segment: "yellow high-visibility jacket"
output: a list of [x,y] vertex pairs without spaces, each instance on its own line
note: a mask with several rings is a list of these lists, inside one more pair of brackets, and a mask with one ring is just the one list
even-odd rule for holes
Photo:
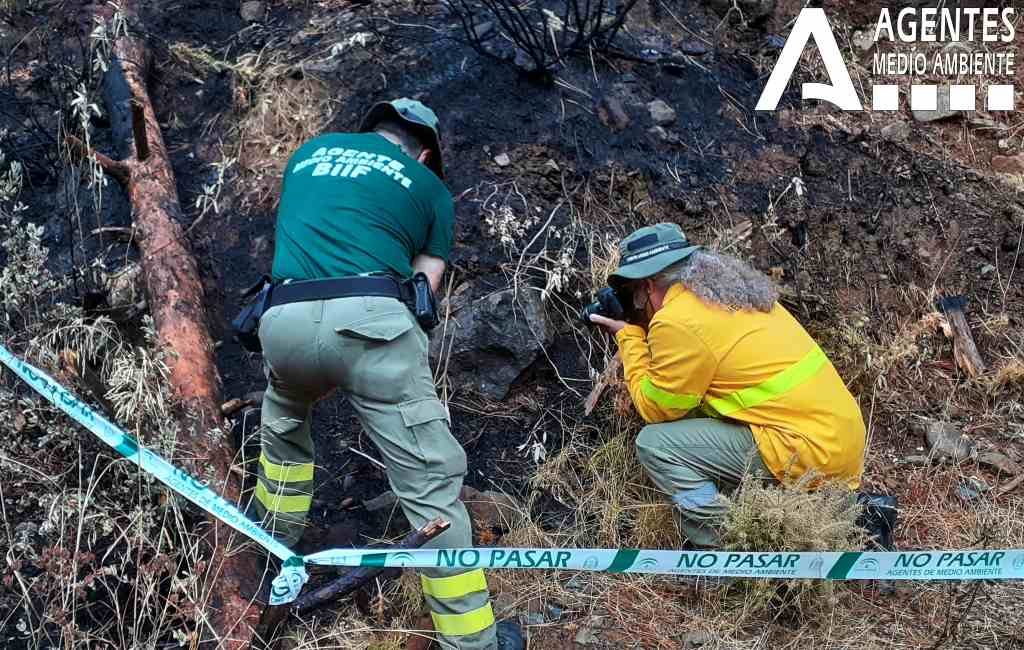
[[859,406],[821,349],[790,313],[777,302],[769,313],[752,310],[733,311],[703,303],[696,295],[677,284],[669,289],[662,308],[655,314],[647,331],[636,325],[627,325],[617,335],[627,385],[638,412],[649,424],[677,420],[698,406],[707,415],[748,423],[764,462],[780,481],[789,482],[812,470],[824,478],[844,481],[852,488],[858,488],[863,468],[865,427]]

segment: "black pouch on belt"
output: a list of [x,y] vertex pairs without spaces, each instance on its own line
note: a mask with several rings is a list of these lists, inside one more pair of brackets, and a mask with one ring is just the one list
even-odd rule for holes
[[439,324],[440,320],[434,295],[427,276],[420,271],[404,282],[403,292],[408,296],[405,301],[420,325],[426,331],[430,331]]
[[242,294],[243,299],[249,298],[249,300],[231,323],[235,340],[247,351],[253,353],[261,353],[262,349],[258,334],[260,318],[266,309],[274,286],[269,276],[264,275],[251,287]]

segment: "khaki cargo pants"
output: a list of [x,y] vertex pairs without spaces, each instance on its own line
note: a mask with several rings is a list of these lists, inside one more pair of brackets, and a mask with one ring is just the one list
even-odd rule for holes
[[719,541],[717,528],[727,510],[719,495],[733,492],[746,475],[752,475],[766,481],[773,481],[774,477],[764,464],[749,427],[741,423],[709,418],[688,418],[675,421],[649,425],[643,428],[636,440],[637,457],[655,484],[669,496],[676,506],[682,531],[695,547],[716,548]]
[[[271,308],[261,318],[259,334],[263,348],[269,384],[262,406],[261,430],[262,446],[253,506],[267,528],[290,546],[301,537],[313,494],[314,449],[309,430],[312,405],[337,387],[346,394],[387,468],[387,477],[411,526],[419,527],[436,516],[451,522],[451,527],[429,543],[426,547],[470,547],[472,543],[469,515],[459,497],[466,469],[466,453],[450,433],[447,410],[438,399],[427,357],[427,337],[405,305],[393,298],[353,297],[285,304]],[[495,644],[494,620],[483,571],[424,569],[420,571],[421,584],[443,647],[466,649],[493,648]]]

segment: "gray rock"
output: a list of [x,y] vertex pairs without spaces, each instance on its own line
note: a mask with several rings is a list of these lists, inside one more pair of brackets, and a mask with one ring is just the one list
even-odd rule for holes
[[386,509],[390,509],[396,506],[398,502],[398,497],[394,492],[389,490],[372,499],[362,501],[366,511],[373,512]]
[[657,125],[662,126],[666,126],[675,122],[677,116],[675,110],[669,105],[661,99],[656,99],[647,104],[648,111],[653,122]]
[[883,127],[880,132],[881,137],[887,141],[898,142],[906,140],[910,136],[911,130],[910,125],[905,122],[899,121],[888,124]]
[[623,131],[630,123],[630,118],[623,105],[621,99],[613,95],[607,95],[598,102],[597,107],[598,116],[602,123],[614,132]]
[[265,12],[265,8],[264,3],[258,0],[249,0],[242,3],[240,9],[240,15],[243,20],[247,22],[257,22],[263,19]]
[[[448,323],[437,328],[434,333],[447,332],[445,339],[435,335],[430,342],[430,358],[434,364],[447,363],[449,377],[457,386],[471,389],[490,399],[499,400],[506,396],[511,385],[527,367],[534,363],[554,338],[554,328],[547,316],[538,291],[525,286],[518,289],[518,295],[514,296],[512,288],[499,291],[473,301],[450,317]],[[447,360],[442,358],[443,353],[449,355]]]
[[920,122],[932,122],[950,118],[960,114],[961,111],[950,109],[949,86],[939,86],[937,93],[937,106],[936,110],[912,110],[913,118]]
[[947,421],[928,420],[925,425],[925,435],[930,451],[931,457],[941,460],[950,460],[954,462],[962,462],[972,458],[976,455],[975,445],[968,436],[963,435],[959,427]]
[[1024,468],[1019,464],[1005,455],[997,452],[987,452],[979,455],[977,461],[983,467],[999,474],[1004,474],[1008,477],[1016,476],[1024,472]]
[[494,156],[494,162],[500,167],[506,167],[510,165],[511,161],[510,156],[506,153],[502,153]]

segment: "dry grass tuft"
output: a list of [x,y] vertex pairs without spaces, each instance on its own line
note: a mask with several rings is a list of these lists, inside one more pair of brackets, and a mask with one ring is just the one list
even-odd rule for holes
[[862,547],[864,540],[863,532],[855,523],[860,512],[855,497],[847,487],[830,483],[810,490],[814,478],[809,475],[790,485],[766,484],[758,480],[745,479],[734,495],[727,497],[729,508],[722,526],[722,547],[727,550],[779,552],[843,551]]
[[251,104],[238,125],[238,149],[236,155],[251,199],[261,206],[277,194],[289,156],[305,141],[323,131],[330,122],[335,103],[327,84],[307,75],[297,80],[289,74],[290,68],[277,64],[271,64],[262,70],[247,92]]
[[1015,358],[1004,363],[997,368],[988,381],[989,392],[992,393],[1002,390],[1009,390],[1015,387],[1024,387],[1024,361]]

